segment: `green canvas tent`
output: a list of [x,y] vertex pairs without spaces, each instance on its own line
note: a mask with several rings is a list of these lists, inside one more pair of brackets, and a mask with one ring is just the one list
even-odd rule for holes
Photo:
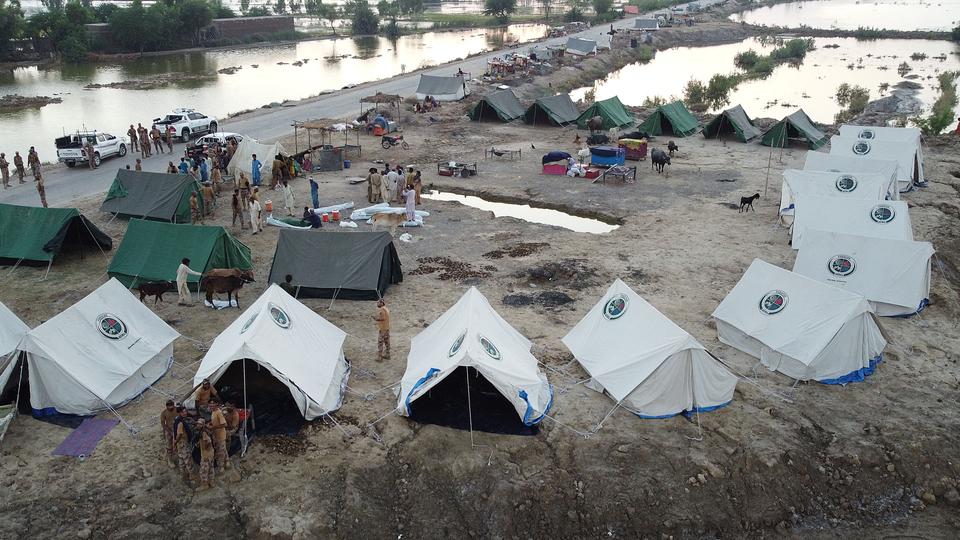
[[[136,288],[141,282],[158,281],[174,281],[181,259],[190,258],[191,268],[202,273],[214,268],[229,268],[252,269],[250,248],[234,238],[224,227],[166,223],[132,218],[126,233],[107,270],[109,276],[114,277],[129,288]],[[193,288],[199,280],[199,276],[189,276],[188,280]]]
[[696,133],[699,127],[698,122],[680,101],[676,101],[661,106],[638,127],[638,131],[643,131],[651,135],[672,135],[678,137],[685,137]]
[[45,263],[49,265],[64,248],[77,247],[82,255],[84,248],[107,250],[112,249],[112,239],[99,229],[75,208],[46,208],[0,204],[0,265],[26,264],[37,265]]
[[785,117],[766,132],[761,140],[761,144],[781,148],[789,145],[790,140],[800,140],[805,142],[811,150],[816,150],[828,142],[827,136],[817,128],[813,122],[801,108]]
[[558,94],[556,95],[537,99],[525,112],[525,122],[534,125],[540,124],[565,125],[576,121],[580,114],[580,112],[568,94]]
[[719,138],[720,134],[732,133],[736,138],[742,142],[746,142],[760,135],[761,131],[755,127],[743,108],[739,104],[720,113],[709,123],[704,127],[703,134],[706,138]]
[[604,100],[600,101],[594,103],[583,112],[577,119],[577,124],[581,129],[585,129],[589,120],[596,116],[600,116],[604,119],[602,129],[620,128],[635,123],[635,119],[633,117],[616,96]]
[[484,96],[474,107],[468,114],[471,120],[493,120],[497,119],[504,122],[509,122],[523,115],[524,113],[524,107],[515,95],[511,89],[505,89]]
[[191,219],[189,202],[191,192],[196,191],[202,207],[202,197],[199,184],[190,175],[133,171],[120,168],[99,210],[123,217],[143,218],[178,223],[190,223]]

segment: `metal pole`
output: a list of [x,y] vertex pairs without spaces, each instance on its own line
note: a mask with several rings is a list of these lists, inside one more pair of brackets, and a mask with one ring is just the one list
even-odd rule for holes
[[468,418],[470,431],[471,443],[471,447],[475,447],[474,441],[474,437],[472,417],[472,411],[471,396],[469,380],[469,367],[465,367],[466,381],[467,394],[468,408]]

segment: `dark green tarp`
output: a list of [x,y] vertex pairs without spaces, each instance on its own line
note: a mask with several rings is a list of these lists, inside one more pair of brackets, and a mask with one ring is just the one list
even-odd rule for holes
[[582,129],[586,129],[587,125],[587,121],[596,116],[600,116],[604,119],[602,129],[620,128],[635,123],[635,119],[633,117],[616,96],[604,100],[595,102],[577,117],[577,125]]
[[83,248],[108,250],[112,248],[112,239],[99,229],[75,208],[46,208],[0,204],[0,264],[7,265],[20,263],[32,264],[49,263],[66,247],[78,247],[83,254]]
[[739,104],[720,113],[709,123],[704,127],[703,134],[706,138],[718,138],[721,134],[730,133],[734,134],[736,138],[742,142],[746,142],[760,135],[761,131],[755,127],[743,108]]
[[280,229],[278,240],[269,279],[270,283],[283,283],[286,275],[291,275],[293,285],[299,288],[298,297],[309,297],[372,300],[382,297],[390,285],[402,282],[401,264],[390,234],[386,232],[324,232],[316,230]]
[[525,111],[524,107],[515,95],[511,89],[504,89],[484,96],[471,110],[468,114],[471,120],[489,120],[498,119],[504,122],[509,122],[523,115]]
[[768,130],[763,136],[760,144],[776,147],[785,147],[789,145],[790,140],[801,140],[807,143],[809,149],[816,150],[828,142],[827,136],[821,131],[816,126],[803,110],[799,109],[783,119]]
[[535,101],[525,112],[525,122],[534,125],[542,124],[565,125],[576,121],[580,114],[580,112],[568,94],[557,94],[557,95],[541,98]]
[[[126,233],[106,272],[129,288],[136,288],[141,282],[160,281],[174,281],[181,259],[188,258],[192,269],[199,272],[204,272],[214,268],[229,268],[252,269],[250,249],[235,238],[224,227],[168,223],[139,219],[131,219]],[[189,275],[188,282],[194,284],[201,278]]]
[[672,135],[678,137],[684,137],[694,134],[699,128],[698,122],[680,101],[676,101],[661,106],[636,129],[652,135]]
[[201,206],[203,202],[199,184],[190,175],[133,171],[120,168],[99,210],[116,214],[122,217],[146,218],[177,223],[191,223],[189,200],[191,192],[196,191],[198,195],[198,201]]

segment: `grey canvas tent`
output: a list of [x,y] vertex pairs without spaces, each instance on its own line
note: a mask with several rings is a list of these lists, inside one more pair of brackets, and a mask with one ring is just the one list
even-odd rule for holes
[[596,54],[598,45],[597,41],[578,38],[574,37],[570,37],[567,42],[565,49],[566,53],[581,56],[585,56],[593,54]]
[[575,122],[579,116],[580,112],[568,94],[559,94],[538,99],[525,111],[525,122],[532,125],[545,124],[559,125],[560,126]]
[[203,201],[199,184],[191,175],[145,172],[120,169],[101,206],[100,211],[115,214],[122,217],[133,217],[180,223],[190,223],[190,194],[197,191],[199,204]]
[[465,79],[461,76],[438,76],[422,74],[416,92],[416,98],[421,100],[429,96],[439,101],[457,101],[464,98],[469,92],[468,91]]
[[718,138],[723,134],[732,133],[736,138],[742,142],[746,142],[760,135],[761,131],[755,127],[745,111],[740,105],[736,106],[723,111],[704,127],[703,134],[706,138]]
[[508,122],[524,115],[525,110],[523,106],[512,90],[508,89],[497,91],[483,97],[468,114],[471,119],[476,121],[483,120],[499,120],[504,122]]
[[816,150],[828,142],[827,136],[815,126],[813,122],[802,109],[798,110],[784,118],[768,130],[763,136],[760,144],[782,148],[788,146],[791,140],[799,140],[805,142],[811,150]]
[[389,232],[323,232],[311,230],[281,229],[268,281],[277,284],[284,282],[286,275],[291,275],[298,297],[332,298],[362,300],[373,300],[383,296],[391,284],[402,283],[401,263]]
[[639,30],[650,31],[654,31],[659,30],[659,23],[657,19],[653,18],[635,18],[635,25],[634,29]]

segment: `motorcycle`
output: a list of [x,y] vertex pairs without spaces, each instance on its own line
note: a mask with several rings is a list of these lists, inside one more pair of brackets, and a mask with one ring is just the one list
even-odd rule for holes
[[406,150],[410,148],[410,146],[407,142],[403,140],[403,135],[393,136],[387,135],[383,135],[381,140],[381,144],[384,149],[389,149],[395,146],[400,145],[402,149]]

